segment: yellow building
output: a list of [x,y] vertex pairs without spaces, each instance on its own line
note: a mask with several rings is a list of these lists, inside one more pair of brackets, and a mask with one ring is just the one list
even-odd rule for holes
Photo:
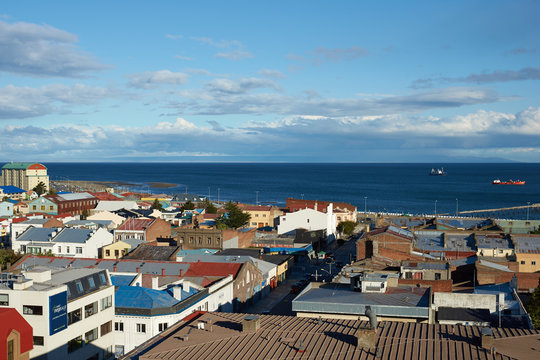
[[256,227],[258,228],[268,226],[275,227],[274,220],[284,213],[276,207],[272,206],[250,205],[241,205],[240,207],[242,211],[247,213],[251,216],[249,224],[250,227]]
[[2,166],[2,174],[0,180],[0,185],[4,186],[8,186],[10,185],[18,187],[25,190],[31,190],[41,182],[45,183],[46,190],[50,190],[49,183],[49,177],[47,174],[47,169],[44,165],[37,163],[32,163],[18,162],[16,163],[12,162]]
[[138,246],[145,242],[138,239],[126,239],[126,240],[114,242],[114,243],[107,245],[102,248],[102,253],[101,257],[104,259],[118,259],[123,257],[133,250]]
[[515,254],[519,272],[526,272],[531,273],[540,271],[540,235],[526,234],[519,235],[513,234],[512,238],[515,248]]

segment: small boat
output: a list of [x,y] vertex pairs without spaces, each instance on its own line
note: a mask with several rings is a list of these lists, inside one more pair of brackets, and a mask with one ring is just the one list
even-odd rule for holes
[[492,181],[492,184],[497,185],[525,185],[526,182],[521,180],[515,180],[501,181],[500,179],[496,179]]
[[429,174],[431,176],[446,176],[447,174],[444,170],[444,168],[438,169],[436,169],[432,168]]

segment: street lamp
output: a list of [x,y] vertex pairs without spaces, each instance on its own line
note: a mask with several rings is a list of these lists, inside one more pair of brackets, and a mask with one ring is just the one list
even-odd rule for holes
[[220,188],[218,188],[218,197],[217,201],[219,204],[220,198]]
[[526,220],[529,221],[529,214],[530,202],[527,202],[527,206],[528,204],[527,209],[527,216]]
[[434,209],[435,213],[435,218],[437,215],[437,200],[435,200],[435,205]]
[[458,198],[456,198],[456,217],[458,213]]
[[367,198],[369,197],[365,196],[364,197],[364,213],[367,218]]

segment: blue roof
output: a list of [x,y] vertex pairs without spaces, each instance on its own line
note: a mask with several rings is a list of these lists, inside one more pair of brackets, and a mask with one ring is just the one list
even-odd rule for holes
[[119,286],[115,294],[115,307],[132,308],[144,308],[149,309],[156,308],[171,307],[180,301],[176,299],[168,292],[166,291],[152,289],[136,286]]
[[69,228],[65,228],[59,232],[57,236],[54,239],[55,242],[82,243],[85,243],[91,236],[93,231],[88,229]]
[[19,241],[31,241],[44,242],[48,242],[51,237],[57,230],[56,228],[38,228],[30,227],[20,235],[16,240]]
[[8,186],[0,186],[4,193],[8,194],[19,193],[23,193],[27,192],[23,189],[10,185],[6,185]]
[[114,286],[129,286],[136,276],[137,275],[110,275],[111,281]]

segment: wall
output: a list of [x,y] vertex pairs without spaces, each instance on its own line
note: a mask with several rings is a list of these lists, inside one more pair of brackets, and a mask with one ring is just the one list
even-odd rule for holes
[[516,253],[516,261],[518,265],[519,272],[533,273],[539,271],[540,271],[540,254],[536,253],[530,254],[520,253]]
[[497,295],[474,294],[452,293],[435,292],[433,295],[433,307],[436,311],[440,307],[468,308],[487,309],[492,313],[496,313],[497,309]]
[[171,224],[166,221],[162,219],[158,218],[146,229],[145,240],[149,242],[155,241],[159,237],[171,237]]

